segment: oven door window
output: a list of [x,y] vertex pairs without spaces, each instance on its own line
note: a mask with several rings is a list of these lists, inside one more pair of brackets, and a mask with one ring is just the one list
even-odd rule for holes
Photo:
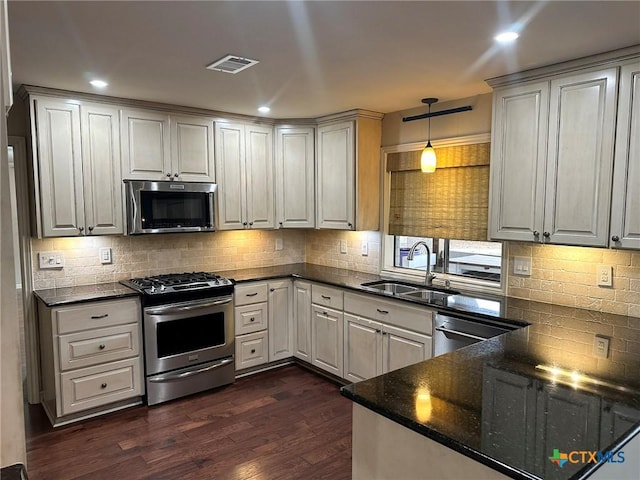
[[156,328],[158,357],[160,358],[187,353],[203,349],[217,347],[225,344],[225,324],[223,311],[206,315],[161,322],[157,324]]
[[142,227],[146,229],[152,229],[180,227],[210,227],[210,202],[208,193],[174,192],[141,191],[140,195]]

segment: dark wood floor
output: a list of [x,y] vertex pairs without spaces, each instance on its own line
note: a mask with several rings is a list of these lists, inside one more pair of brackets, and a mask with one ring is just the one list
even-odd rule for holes
[[227,387],[152,407],[140,406],[102,417],[55,429],[51,427],[40,406],[29,406],[27,414],[28,473],[31,480],[89,479],[93,480],[178,479],[264,480],[285,479],[351,479],[351,401],[341,396],[336,385],[298,366],[289,366],[241,379]]

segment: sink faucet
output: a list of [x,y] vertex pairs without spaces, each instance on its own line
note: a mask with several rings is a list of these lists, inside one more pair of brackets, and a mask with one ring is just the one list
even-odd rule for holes
[[425,279],[425,286],[432,286],[432,280],[437,276],[431,272],[431,268],[430,264],[431,258],[431,253],[429,247],[426,242],[422,241],[418,241],[412,245],[408,254],[407,259],[409,261],[413,260],[416,249],[420,246],[424,246],[426,250],[427,254],[427,261]]

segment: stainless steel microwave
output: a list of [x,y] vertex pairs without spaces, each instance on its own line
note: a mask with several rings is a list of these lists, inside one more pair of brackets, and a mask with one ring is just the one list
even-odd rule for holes
[[129,234],[194,232],[215,231],[214,209],[214,194],[216,190],[216,184],[211,183],[168,181],[146,181],[124,180],[126,193],[127,217],[127,229]]

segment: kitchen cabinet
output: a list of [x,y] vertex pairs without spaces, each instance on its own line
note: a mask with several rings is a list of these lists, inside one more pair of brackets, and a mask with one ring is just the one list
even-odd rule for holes
[[610,247],[640,249],[640,137],[638,133],[640,129],[640,64],[637,60],[622,66],[620,76],[620,83],[614,167],[611,216]]
[[631,407],[617,402],[605,402],[602,406],[601,422],[600,425],[601,445],[609,445],[615,440],[623,435],[637,424],[640,420],[640,410]]
[[343,293],[340,289],[313,284],[312,289],[311,334],[311,363],[317,367],[341,378],[343,377]]
[[316,228],[352,230],[379,230],[380,174],[381,113],[358,111],[318,119],[317,141],[316,188]]
[[363,380],[431,358],[432,354],[432,336],[433,312],[429,309],[357,294],[344,293],[344,378],[355,382]]
[[53,237],[98,234],[123,234],[123,221],[119,128],[119,112],[116,107],[45,96],[31,96],[29,100],[31,109],[34,172],[36,177],[36,221],[38,236]]
[[42,301],[38,301],[38,312],[42,381],[41,401],[46,413],[54,426],[60,425],[141,403],[141,397],[144,393],[141,335],[141,307],[138,297],[114,300],[106,300],[48,308]]
[[490,191],[491,202],[489,236],[496,240],[514,240],[589,246],[606,246],[608,238],[614,132],[618,73],[616,67],[587,69],[555,75],[541,81],[497,87],[494,91],[492,139],[492,173]]
[[314,141],[315,131],[314,127],[276,127],[275,163],[276,195],[276,210],[277,224],[279,228],[313,228],[315,224],[315,188],[314,184],[315,148]]
[[215,159],[218,188],[218,230],[254,228],[275,228],[275,216],[273,182],[273,139],[272,128],[258,125],[234,123],[215,123],[216,151]]
[[293,321],[292,298],[292,283],[290,279],[274,281],[268,283],[269,294],[268,295],[268,319],[269,341],[269,361],[273,361],[291,357],[293,354]]
[[307,282],[299,280],[294,280],[293,285],[294,337],[294,356],[311,363],[311,290],[311,284]]
[[212,118],[202,116],[175,114],[165,112],[124,108],[122,112],[122,145],[124,172],[124,179],[157,180],[177,179],[183,181],[194,181],[211,182],[215,180],[214,170],[213,145],[214,127]]
[[268,316],[269,312],[268,301],[268,282],[251,282],[237,285],[234,292],[235,340],[235,351],[236,371],[265,364],[269,361],[269,351]]

